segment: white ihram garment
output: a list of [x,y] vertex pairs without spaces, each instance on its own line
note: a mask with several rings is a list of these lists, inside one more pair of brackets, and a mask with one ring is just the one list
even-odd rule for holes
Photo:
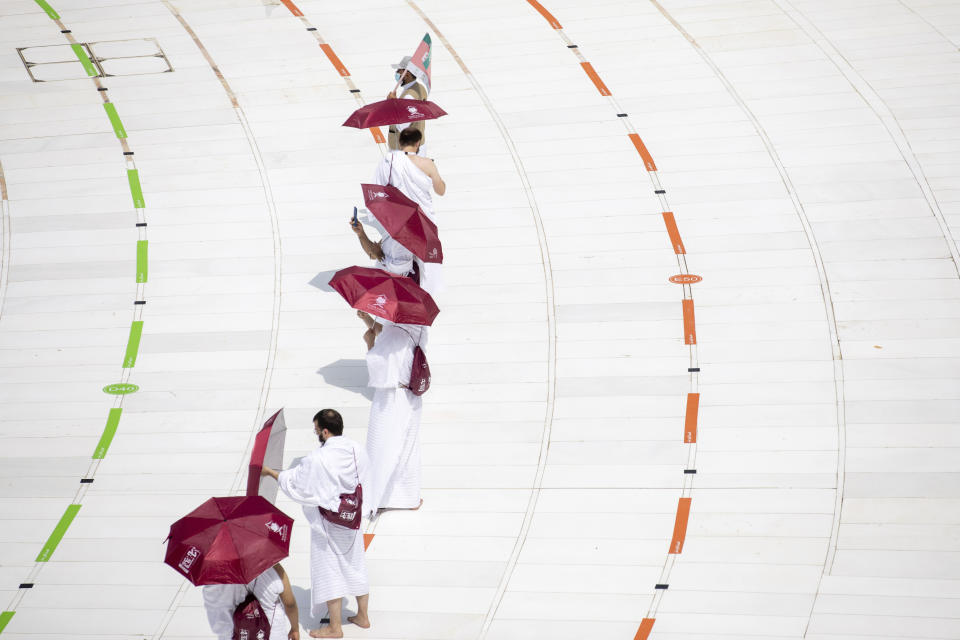
[[368,351],[366,359],[369,377],[369,386],[374,389],[366,445],[371,465],[370,501],[365,501],[365,513],[374,514],[378,508],[415,508],[420,504],[421,470],[420,441],[419,433],[422,404],[422,399],[403,387],[409,384],[415,340],[425,349],[427,340],[427,328],[419,325],[399,325],[387,324],[376,338],[373,348]]
[[283,605],[279,598],[283,590],[283,582],[276,570],[271,567],[247,585],[232,584],[214,585],[205,585],[202,590],[203,600],[211,630],[217,635],[218,640],[231,640],[234,630],[233,615],[237,606],[246,598],[248,591],[253,591],[271,625],[270,640],[286,640],[291,627]]
[[[437,225],[432,198],[433,180],[412,162],[403,151],[391,151],[378,163],[373,181],[380,185],[391,185],[397,188],[410,199],[417,203],[431,221]],[[433,296],[443,290],[440,263],[424,263],[417,258],[421,276],[420,286]]]
[[[369,593],[369,583],[364,554],[364,545],[361,531],[339,526],[324,520],[319,512],[318,507],[336,511],[339,507],[341,494],[354,492],[359,477],[365,495],[369,484],[367,477],[369,467],[366,452],[355,442],[343,436],[329,437],[325,444],[304,457],[298,465],[279,474],[279,485],[284,494],[301,505],[311,530],[311,615],[316,616],[318,608],[328,601],[348,596],[357,596]],[[364,495],[364,506],[368,498]]]
[[413,271],[414,255],[407,249],[388,234],[385,234],[381,243],[381,250],[383,251],[384,257],[376,263],[378,267],[395,274],[405,276],[409,274]]

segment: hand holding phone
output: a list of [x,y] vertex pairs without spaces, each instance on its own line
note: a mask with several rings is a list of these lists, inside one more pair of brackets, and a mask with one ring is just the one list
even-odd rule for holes
[[356,206],[353,209],[353,214],[351,222],[352,225],[355,226],[358,224],[358,210]]

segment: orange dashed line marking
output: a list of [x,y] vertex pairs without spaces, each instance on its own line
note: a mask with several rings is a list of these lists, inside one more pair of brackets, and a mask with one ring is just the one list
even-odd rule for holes
[[551,27],[557,30],[562,29],[562,26],[552,14],[543,7],[540,3],[535,0],[528,0],[528,3],[534,8],[547,20]]
[[680,498],[678,505],[673,535],[669,551],[670,554],[681,554],[685,538],[691,505],[692,498]]
[[652,630],[655,620],[654,618],[644,618],[641,623],[635,636],[634,640],[647,640]]
[[698,413],[700,393],[688,393],[686,407],[684,433],[684,443],[691,444],[697,442]]
[[676,254],[685,254],[685,248],[682,242],[673,212],[667,212],[662,213],[670,239]]
[[635,133],[630,133],[629,137],[633,143],[643,160],[646,168],[649,171],[656,171],[657,168],[653,159],[639,135]]
[[298,7],[289,0],[281,0],[282,4],[287,7],[292,14],[297,17],[303,17],[304,14],[300,11]]
[[584,70],[593,82],[602,96],[610,96],[611,94],[609,90],[589,62],[584,62],[580,64]]
[[320,46],[323,51],[342,77],[347,77],[351,75],[342,62],[337,56],[329,44],[321,44]]
[[693,345],[697,343],[696,336],[694,310],[694,301],[691,299],[685,299],[682,301],[683,309],[684,337],[685,344],[689,345]]
[[373,127],[369,129],[374,139],[377,143],[386,143],[386,140],[381,131],[379,127]]
[[365,552],[369,547],[373,540],[376,534],[371,534],[363,533],[364,547]]

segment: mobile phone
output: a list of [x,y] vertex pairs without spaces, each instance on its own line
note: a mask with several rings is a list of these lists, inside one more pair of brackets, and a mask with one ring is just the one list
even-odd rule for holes
[[358,222],[358,210],[356,206],[353,209],[353,213],[352,220],[351,224],[355,226]]

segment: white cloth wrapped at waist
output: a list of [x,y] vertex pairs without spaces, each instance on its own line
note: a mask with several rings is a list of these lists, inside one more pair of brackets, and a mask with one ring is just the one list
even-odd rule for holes
[[414,347],[418,344],[425,350],[428,339],[428,328],[422,325],[396,324],[386,324],[376,339],[373,347],[367,352],[366,359],[369,379],[368,386],[375,388],[393,389],[409,385],[410,375],[412,369]]
[[235,584],[205,585],[202,590],[203,602],[211,629],[217,636],[218,640],[231,640],[234,631],[233,616],[237,606],[246,598],[248,591],[252,591],[257,598],[271,626],[270,640],[286,640],[290,629],[290,624],[279,595],[283,592],[283,582],[276,570],[272,566],[255,579],[246,585]]

